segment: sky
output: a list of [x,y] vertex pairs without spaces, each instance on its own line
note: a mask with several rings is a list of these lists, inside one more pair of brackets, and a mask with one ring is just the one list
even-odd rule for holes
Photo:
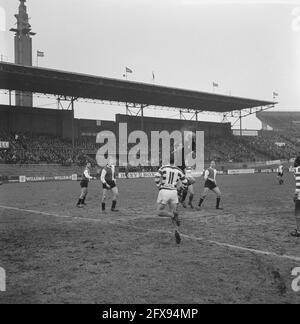
[[[273,91],[279,93],[277,110],[300,111],[300,1],[278,0],[243,0],[239,1],[229,0],[63,0],[27,0],[26,3],[33,31],[37,33],[33,40],[33,54],[38,50],[45,52],[45,57],[39,59],[39,66],[121,79],[126,66],[133,70],[127,79],[140,82],[152,83],[152,71],[155,75],[155,84],[209,92],[213,91],[212,82],[218,83],[215,93],[273,101]],[[15,15],[19,4],[19,0],[0,0],[0,54],[3,60],[13,62],[14,52],[13,34],[9,30],[16,22]],[[115,113],[125,113],[125,107],[77,102],[75,108],[75,117],[105,120],[113,120]],[[180,117],[176,111],[165,111],[146,109],[145,115],[149,116]],[[259,129],[262,125],[254,116],[244,120],[243,127],[249,129]],[[56,107],[54,99],[35,98],[34,105],[42,107]],[[204,120],[221,121],[223,116],[211,114],[199,117]],[[0,103],[7,103],[8,99],[6,95],[0,95]]]

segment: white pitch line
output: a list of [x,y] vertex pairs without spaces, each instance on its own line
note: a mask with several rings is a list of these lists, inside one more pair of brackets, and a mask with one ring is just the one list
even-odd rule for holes
[[225,247],[237,250],[249,252],[256,254],[274,257],[284,259],[288,259],[294,261],[300,262],[300,257],[285,255],[281,255],[274,252],[271,252],[249,248],[239,246],[226,243],[224,243],[212,240],[208,240],[190,235],[181,234],[181,236],[189,239],[204,242],[223,247]]
[[[182,237],[192,240],[207,243],[225,248],[230,248],[230,249],[253,253],[255,254],[268,256],[283,259],[288,259],[288,260],[300,262],[300,257],[287,255],[281,255],[274,252],[270,252],[266,251],[249,248],[243,247],[236,245],[225,243],[220,242],[212,240],[208,240],[200,237],[196,237],[192,235],[183,234],[181,233]],[[77,220],[81,220],[91,222],[96,222],[104,224],[111,224],[124,226],[124,224],[121,224],[122,221],[117,222],[115,221],[106,221],[99,219],[88,218],[82,217],[77,217],[65,215],[61,215],[52,213],[43,212],[35,210],[31,210],[14,207],[0,205],[0,208],[10,210],[22,211],[25,212],[40,215],[50,216],[54,217],[67,219],[68,218]],[[146,228],[129,225],[125,225],[126,226],[131,228],[153,233],[159,233],[172,234],[172,232],[163,230],[146,229]],[[142,219],[141,217],[135,219]],[[129,220],[135,220],[133,219],[129,219]]]

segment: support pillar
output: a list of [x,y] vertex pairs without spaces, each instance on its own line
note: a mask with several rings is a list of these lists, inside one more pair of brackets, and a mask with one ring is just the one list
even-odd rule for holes
[[72,98],[71,101],[72,117],[72,146],[74,150],[75,145],[75,141],[74,126],[74,98]]

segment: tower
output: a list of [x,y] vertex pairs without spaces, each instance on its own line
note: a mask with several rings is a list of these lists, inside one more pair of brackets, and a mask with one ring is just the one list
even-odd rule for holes
[[[26,0],[20,0],[19,11],[15,16],[17,20],[17,27],[9,30],[15,33],[15,41],[14,45],[15,57],[15,63],[21,65],[32,66],[32,40],[31,36],[35,36],[35,33],[31,32],[31,26],[29,23],[29,18],[27,13],[27,9],[25,4]],[[33,107],[33,100],[32,93],[16,91],[16,106],[22,106]]]

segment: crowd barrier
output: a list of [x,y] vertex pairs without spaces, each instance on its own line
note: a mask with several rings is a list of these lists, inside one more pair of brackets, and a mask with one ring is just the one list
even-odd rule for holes
[[[81,175],[77,174],[71,174],[73,175],[68,175],[60,176],[62,175],[52,176],[0,176],[0,183],[22,183],[43,182],[66,181],[81,181]],[[277,169],[256,169],[258,170],[252,169],[233,169],[235,170],[219,171],[218,172],[219,175],[240,175],[260,173],[273,173],[277,172]],[[133,173],[127,173],[129,174],[121,173],[118,174],[117,178],[122,179],[130,179],[151,178],[155,178],[155,172],[135,172]],[[196,172],[192,174],[195,178],[201,177],[202,173]],[[289,171],[291,172],[294,170],[290,169]],[[96,173],[92,176],[97,176]],[[99,180],[99,174],[98,177]]]
[[[63,166],[56,164],[19,165],[0,164],[0,183],[6,182],[9,183],[43,182],[54,181],[76,181],[81,179],[82,167],[76,166]],[[273,161],[238,163],[218,163],[218,174],[231,175],[236,175],[260,173],[270,173],[277,172],[278,164],[283,164],[289,167],[289,171],[293,172],[292,161],[284,160],[275,160]],[[155,176],[155,172],[130,172],[128,173],[119,173],[118,178],[123,179],[151,178]],[[203,172],[194,172],[193,177],[200,177]],[[96,169],[92,171],[96,175]],[[204,167],[208,167],[207,162]]]

